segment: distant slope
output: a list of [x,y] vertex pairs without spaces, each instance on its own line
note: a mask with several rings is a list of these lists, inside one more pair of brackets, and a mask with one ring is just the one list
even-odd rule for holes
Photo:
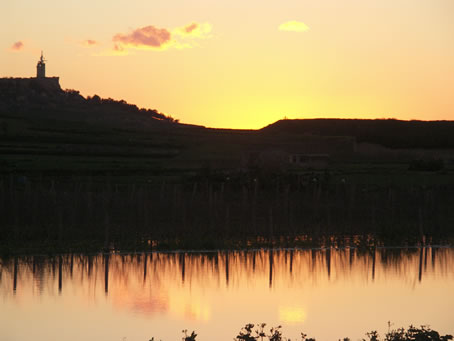
[[328,136],[354,136],[359,143],[363,142],[379,144],[391,148],[454,148],[454,121],[404,121],[392,119],[360,120],[362,119],[313,119],[287,120],[278,121],[262,129],[260,131],[277,134],[302,134]]
[[174,123],[178,122],[171,117],[158,112],[157,110],[141,109],[122,100],[102,99],[98,96],[84,98],[75,90],[62,90],[56,78],[46,78],[42,79],[32,78],[1,78],[0,83],[0,115],[13,117],[21,116],[32,117],[37,114],[41,118],[47,118],[55,120],[80,121],[93,123],[114,124],[120,123],[124,126],[141,126],[156,123]]

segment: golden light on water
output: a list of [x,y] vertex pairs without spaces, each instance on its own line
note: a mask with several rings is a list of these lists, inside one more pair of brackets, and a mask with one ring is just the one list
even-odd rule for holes
[[290,323],[300,323],[305,321],[306,317],[306,313],[302,307],[292,306],[282,306],[284,307],[279,307],[279,319],[281,322]]
[[170,309],[173,314],[178,317],[183,317],[191,321],[208,321],[212,319],[211,312],[211,308],[208,302],[204,302],[201,298],[196,297],[185,296],[183,297],[176,297],[170,300]]

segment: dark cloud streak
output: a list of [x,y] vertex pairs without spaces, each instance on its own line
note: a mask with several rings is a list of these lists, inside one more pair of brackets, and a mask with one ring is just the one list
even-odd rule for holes
[[98,44],[98,42],[94,40],[90,39],[88,39],[84,41],[84,44],[87,46],[93,46]]

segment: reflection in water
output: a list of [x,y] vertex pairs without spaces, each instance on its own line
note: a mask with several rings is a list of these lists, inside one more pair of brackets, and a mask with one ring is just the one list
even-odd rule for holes
[[17,279],[18,265],[18,261],[16,256],[14,259],[14,268],[13,285],[13,289],[14,293],[16,293],[17,283]]
[[106,254],[104,257],[104,282],[105,284],[104,289],[106,294],[108,293],[109,283],[109,254]]
[[[454,249],[424,247],[408,249],[393,249],[379,248],[363,251],[357,249],[269,250],[193,253],[104,254],[87,256],[74,254],[51,257],[37,256],[16,257],[0,261],[0,294],[4,302],[27,305],[36,297],[73,297],[81,302],[98,302],[98,298],[104,296],[114,310],[155,318],[186,321],[186,327],[191,328],[190,321],[209,321],[215,325],[229,305],[236,306],[239,322],[231,332],[231,336],[245,323],[258,319],[267,322],[274,319],[277,323],[315,325],[316,316],[323,316],[324,324],[331,323],[325,309],[340,309],[336,318],[344,312],[334,303],[340,295],[360,295],[361,290],[375,290],[390,283],[399,283],[409,293],[430,278],[430,283],[454,284]],[[368,311],[369,307],[355,307],[348,308]],[[353,305],[354,296],[350,300],[340,304]],[[376,322],[384,323],[392,317],[385,315],[384,320]],[[424,289],[424,295],[430,295],[432,289]],[[322,302],[333,305],[323,309]],[[5,311],[0,311],[0,319],[5,317]],[[387,303],[378,301],[373,304],[383,304],[385,308]],[[389,292],[389,300],[397,299]],[[432,320],[419,322],[430,323],[435,327]],[[374,293],[366,293],[373,300]],[[367,329],[380,327],[372,325]],[[221,300],[218,305],[214,300]]]
[[63,259],[62,261],[62,256],[59,256],[59,262],[58,279],[58,288],[60,294],[62,290],[62,265]]
[[[330,279],[333,271],[337,279],[354,275],[367,279],[367,273],[371,273],[370,278],[374,282],[377,270],[385,276],[401,276],[408,279],[415,275],[420,282],[426,272],[445,275],[454,262],[452,249],[442,248],[420,247],[422,248],[398,249],[376,248],[361,252],[353,248],[347,249],[279,250],[267,250],[193,253],[183,252],[179,253],[109,254],[95,256],[73,255],[61,255],[53,257],[37,256],[16,257],[2,261],[0,271],[1,290],[3,295],[12,281],[12,292],[22,287],[26,288],[31,282],[38,287],[38,293],[42,293],[44,281],[50,286],[58,270],[57,288],[60,293],[65,283],[72,281],[74,277],[79,278],[80,283],[92,283],[102,274],[105,294],[109,294],[109,276],[117,284],[135,285],[145,285],[148,280],[159,285],[178,276],[183,287],[188,278],[190,283],[207,283],[214,282],[219,288],[219,277],[224,274],[226,288],[231,284],[231,276],[234,275],[234,285],[254,277],[268,276],[268,286],[272,288],[276,275],[281,282],[285,282],[294,276],[315,280],[320,278],[324,272],[326,277]],[[140,272],[140,279],[131,280]],[[154,274],[151,278],[146,277],[148,273]],[[8,277],[13,278],[10,283]]]
[[376,279],[375,278],[375,273],[376,257],[376,250],[375,246],[372,250],[372,280]]
[[228,287],[229,283],[229,252],[226,252],[225,255],[225,268],[226,284]]
[[299,323],[303,322],[305,318],[305,314],[304,310],[300,307],[288,306],[284,306],[286,307],[280,307],[279,310],[279,314],[280,320],[285,322],[292,323]]
[[270,289],[272,287],[273,269],[273,261],[274,257],[273,256],[273,250],[271,250],[267,253],[269,253],[269,285]]

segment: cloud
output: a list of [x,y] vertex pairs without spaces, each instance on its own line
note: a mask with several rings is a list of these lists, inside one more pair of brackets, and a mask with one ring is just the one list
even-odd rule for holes
[[92,56],[99,57],[103,57],[122,56],[127,56],[133,54],[127,50],[117,51],[119,50],[112,49],[110,50],[106,50],[98,52],[92,54]]
[[184,29],[186,33],[190,33],[195,30],[198,26],[198,24],[197,23],[193,23],[189,25],[184,28]]
[[192,23],[188,25],[183,27],[175,28],[172,32],[174,36],[179,36],[185,38],[195,38],[204,39],[209,38],[211,37],[210,33],[211,33],[212,28],[211,24],[207,23]]
[[19,51],[23,49],[24,47],[24,43],[22,41],[18,41],[16,42],[12,45],[10,49],[13,51]]
[[96,56],[126,56],[132,54],[132,53],[121,44],[114,44],[113,48],[106,50],[97,52],[91,55]]
[[82,40],[81,44],[86,47],[93,47],[99,45],[99,44],[96,40],[88,39],[83,41]]
[[162,29],[151,26],[144,26],[146,27],[139,28],[128,34],[116,34],[113,38],[115,45],[116,50],[129,48],[144,49],[162,49],[166,47],[166,44],[171,44],[171,32],[166,29]]
[[278,29],[282,31],[283,31],[304,32],[309,30],[309,27],[305,24],[303,22],[293,21],[288,21],[286,22],[281,24]]
[[196,46],[194,39],[204,39],[210,37],[211,25],[207,23],[191,23],[191,24],[171,30],[164,28],[158,28],[152,25],[138,28],[127,34],[123,34],[119,33],[114,36],[112,40],[114,43],[113,54],[125,54],[130,49],[153,50],[165,50],[171,48],[175,48],[179,49],[186,48],[190,48]]

